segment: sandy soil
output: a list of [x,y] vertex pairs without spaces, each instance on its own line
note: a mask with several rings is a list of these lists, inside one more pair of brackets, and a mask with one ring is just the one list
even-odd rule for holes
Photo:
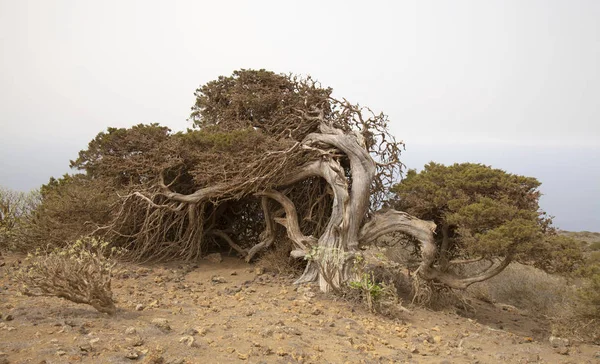
[[397,318],[387,318],[369,312],[361,305],[321,294],[312,286],[292,286],[292,278],[264,271],[235,258],[226,256],[222,262],[201,261],[197,264],[168,264],[144,266],[129,266],[112,281],[119,312],[112,317],[96,312],[93,308],[54,298],[32,298],[19,295],[11,274],[19,265],[19,256],[0,256],[0,359],[0,363],[225,363],[238,362],[261,363],[589,363],[600,363],[600,347],[559,341],[549,343],[548,324],[543,320],[530,317],[513,308],[472,301],[476,311],[464,315],[414,308]]

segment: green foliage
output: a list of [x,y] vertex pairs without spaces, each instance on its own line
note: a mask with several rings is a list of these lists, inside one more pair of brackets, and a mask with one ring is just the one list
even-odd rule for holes
[[568,271],[574,269],[581,261],[582,257],[579,244],[572,239],[555,235],[551,225],[551,220],[539,207],[538,203],[540,195],[538,188],[541,183],[534,178],[516,175],[480,164],[465,163],[448,166],[431,162],[419,174],[414,170],[409,171],[405,179],[391,189],[396,193],[396,203],[398,208],[425,220],[432,220],[438,225],[437,244],[441,248],[445,238],[448,245],[447,251],[440,253],[442,258],[447,253],[446,260],[457,258],[482,257],[487,259],[510,256],[521,262],[535,265],[548,271]]
[[123,254],[124,250],[110,247],[108,243],[92,238],[82,238],[61,248],[55,248],[45,251],[38,249],[33,253],[29,253],[25,266],[17,273],[17,278],[22,284],[21,289],[22,293],[29,296],[53,296],[69,300],[76,303],[89,304],[102,313],[114,314],[116,310],[112,297],[111,284],[113,270],[116,264],[115,258]]
[[383,288],[381,284],[375,282],[373,274],[362,273],[357,279],[349,281],[349,286],[353,289],[358,290],[366,296],[369,303],[369,307],[372,308],[372,302],[376,301],[382,296]]
[[71,162],[71,168],[75,168],[86,172],[87,176],[93,178],[110,178],[120,185],[124,185],[142,183],[154,178],[161,169],[168,165],[178,161],[177,157],[170,153],[167,142],[170,135],[170,129],[156,124],[141,124],[128,128],[115,128],[109,127],[106,132],[101,132],[88,144],[88,148],[79,152],[79,157]]

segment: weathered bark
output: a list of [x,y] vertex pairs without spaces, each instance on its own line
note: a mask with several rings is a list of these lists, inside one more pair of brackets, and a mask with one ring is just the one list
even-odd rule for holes
[[390,209],[385,211],[379,212],[374,214],[370,221],[365,224],[361,230],[359,241],[361,245],[368,245],[381,236],[396,231],[402,232],[412,236],[418,240],[421,244],[421,256],[422,260],[417,271],[420,277],[426,280],[439,282],[451,288],[458,289],[465,289],[472,284],[489,279],[500,273],[512,260],[512,255],[508,255],[498,264],[483,271],[478,275],[471,277],[460,277],[448,271],[446,271],[434,266],[437,256],[437,249],[433,235],[436,225],[430,221],[424,221],[414,217],[406,213]]
[[349,158],[352,175],[352,183],[350,187],[350,193],[348,206],[345,209],[343,221],[348,225],[343,237],[349,250],[355,250],[358,246],[358,234],[369,207],[370,187],[376,172],[376,164],[366,149],[363,137],[358,133],[344,134],[339,130],[330,127],[321,123],[321,130],[322,134],[309,134],[303,143],[307,144],[322,143],[336,147],[340,150]]
[[306,254],[309,252],[310,247],[316,243],[318,240],[311,236],[305,236],[300,229],[297,212],[293,202],[282,193],[274,190],[270,190],[259,193],[258,195],[268,197],[276,201],[281,204],[285,211],[286,217],[283,219],[279,219],[275,218],[274,221],[279,223],[285,227],[289,238],[296,246],[298,248]]
[[246,262],[250,262],[252,259],[258,252],[271,246],[275,240],[275,227],[274,222],[271,211],[269,207],[269,200],[266,196],[261,198],[261,207],[263,212],[265,223],[265,230],[261,233],[260,238],[261,242],[250,248],[246,257]]
[[440,249],[440,255],[439,262],[440,270],[444,271],[448,271],[449,255],[450,242],[449,233],[449,226],[447,223],[443,223],[441,231],[442,231],[442,241]]
[[[343,169],[337,161],[330,159],[307,165],[301,175],[305,178],[319,176],[325,179],[331,187],[333,191],[332,213],[324,232],[318,240],[312,237],[306,237],[299,229],[297,212],[292,202],[280,192],[274,191],[266,191],[259,194],[269,197],[277,201],[284,207],[286,214],[284,225],[290,238],[298,247],[300,251],[304,251],[305,255],[309,253],[317,253],[312,255],[313,260],[309,262],[304,273],[295,283],[301,283],[312,282],[318,278],[321,290],[326,291],[340,287],[341,282],[345,281],[344,270],[344,265],[340,258],[347,250],[343,234],[346,229],[344,222],[344,213],[348,198],[348,187],[343,173]],[[297,249],[293,254],[297,257],[301,255]]]
[[[332,159],[320,169],[320,174],[332,188],[334,197],[331,215],[327,227],[318,242],[318,248],[314,253],[313,258],[316,264],[309,264],[299,283],[318,275],[321,291],[327,291],[337,289],[349,278],[352,258],[358,246],[358,233],[368,210],[371,184],[374,178],[376,170],[375,163],[366,149],[361,135],[357,133],[346,134],[339,130],[322,123],[320,128],[322,133],[309,134],[302,143],[311,147],[335,147],[346,155],[349,161],[352,173],[351,186],[345,177],[343,169],[338,161]],[[317,269],[319,274],[314,274]]]
[[207,233],[211,234],[220,238],[228,243],[230,247],[236,251],[240,254],[240,256],[244,257],[247,255],[247,251],[242,248],[237,244],[233,241],[233,240],[228,234],[223,231],[215,229],[213,229],[207,232]]

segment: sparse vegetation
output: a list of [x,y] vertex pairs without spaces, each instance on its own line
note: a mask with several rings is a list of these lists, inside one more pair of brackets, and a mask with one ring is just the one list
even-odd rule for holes
[[0,186],[0,250],[5,249],[14,250],[16,241],[15,237],[21,232],[25,230],[26,221],[31,218],[34,212],[38,207],[40,203],[40,195],[38,191],[32,191],[28,193],[14,191]]
[[553,316],[574,298],[575,290],[565,277],[549,274],[539,269],[517,263],[513,263],[507,267],[503,273],[487,281],[471,287],[468,292],[482,300],[488,302],[508,304],[514,306],[531,314]]
[[18,273],[17,278],[21,283],[22,293],[29,296],[53,296],[69,300],[73,302],[91,305],[98,311],[112,315],[117,311],[112,297],[111,282],[116,261],[113,259],[122,252],[115,248],[110,248],[108,243],[91,238],[82,238],[62,248],[55,248],[47,252],[39,250],[28,256],[26,266]]

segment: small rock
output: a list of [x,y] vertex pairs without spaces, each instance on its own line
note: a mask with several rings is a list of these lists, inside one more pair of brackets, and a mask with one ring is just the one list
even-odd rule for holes
[[14,319],[13,315],[9,314],[5,317],[6,322],[7,321],[12,321]]
[[314,315],[320,315],[324,312],[318,308],[315,308],[311,313]]
[[286,326],[281,328],[280,329],[280,330],[287,334],[291,335],[295,335],[299,336],[302,334],[300,330],[294,327],[290,327]]
[[161,318],[156,318],[151,321],[151,322],[154,326],[158,328],[164,332],[167,332],[171,330],[171,328],[169,324],[167,319]]
[[133,352],[128,352],[125,356],[125,358],[132,360],[135,360],[139,358],[139,354],[136,352],[135,352],[131,351]]
[[137,337],[130,338],[126,338],[126,341],[131,345],[129,346],[138,347],[144,345],[144,341],[141,337],[137,336]]
[[101,340],[98,338],[94,338],[90,340],[89,339],[89,344],[93,346],[95,344],[99,342]]
[[58,356],[62,356],[66,355],[66,351],[62,350],[59,350],[54,353]]
[[144,310],[145,306],[142,304],[137,304],[135,308],[136,311],[140,311]]
[[213,276],[211,279],[212,282],[215,283],[227,283],[227,282],[224,277],[220,276]]
[[180,358],[178,359],[172,359],[166,362],[166,364],[185,364],[185,360]]
[[88,353],[92,351],[93,349],[91,344],[87,343],[79,346],[80,351],[84,352],[88,352]]
[[232,276],[236,276],[239,274],[235,271],[233,271],[229,274]]
[[569,347],[570,345],[570,341],[567,339],[562,338],[553,336],[550,336],[549,340],[553,348],[558,348]]
[[199,333],[199,331],[197,329],[193,328],[189,328],[183,331],[182,335],[193,336]]
[[336,331],[335,335],[336,334],[338,336],[343,337],[347,336],[346,332],[344,332],[344,331],[340,329],[341,330]]
[[248,354],[238,353],[238,358],[242,360],[248,360],[248,356],[249,358]]
[[182,343],[183,343],[189,347],[197,347],[197,344],[193,336],[191,336],[187,335],[180,338],[179,342]]
[[289,355],[283,348],[279,347],[276,352],[276,355],[280,356],[284,356]]
[[570,348],[565,346],[561,347],[555,348],[555,352],[562,355],[569,355],[570,351]]
[[233,286],[235,287],[226,287],[224,290],[225,293],[229,295],[233,295],[241,291],[241,287],[237,286]]
[[261,275],[265,273],[265,271],[263,267],[257,267],[254,269],[254,273],[257,275]]
[[220,253],[213,253],[205,256],[204,259],[208,260],[215,263],[221,263],[223,259]]
[[264,338],[272,336],[274,331],[273,330],[272,328],[266,328],[262,330],[260,334]]
[[126,327],[125,334],[130,335],[136,334],[137,332],[137,330],[133,327],[128,327],[127,329]]

